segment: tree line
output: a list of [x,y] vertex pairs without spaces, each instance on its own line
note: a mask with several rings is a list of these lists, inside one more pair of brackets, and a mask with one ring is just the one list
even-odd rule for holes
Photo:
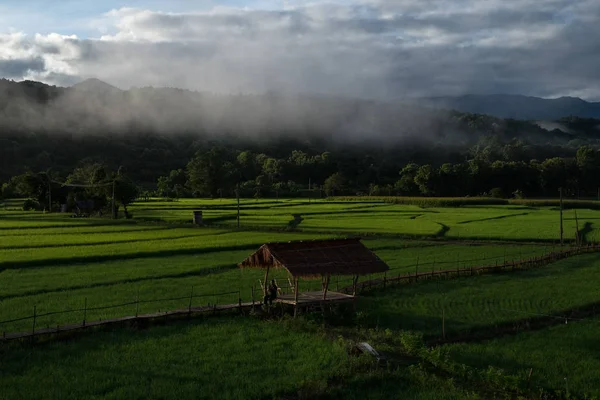
[[581,146],[573,157],[553,157],[542,160],[516,161],[494,160],[486,150],[463,162],[445,163],[441,165],[408,163],[399,169],[388,168],[375,160],[351,159],[330,153],[310,154],[300,151],[292,151],[286,158],[275,158],[263,153],[255,153],[251,151],[233,151],[220,147],[197,152],[184,168],[174,170],[157,180],[156,195],[164,197],[225,197],[234,196],[238,193],[243,197],[304,197],[311,196],[362,195],[435,196],[485,196],[509,198],[538,197],[556,197],[560,187],[566,196],[595,197],[599,192],[600,152],[589,146]]
[[325,152],[313,154],[293,149],[287,156],[277,157],[249,150],[241,151],[218,145],[197,151],[184,167],[171,170],[168,174],[159,177],[154,187],[145,188],[134,182],[122,168],[111,170],[106,164],[84,161],[66,176],[51,171],[29,172],[15,176],[2,185],[1,197],[26,197],[36,201],[32,208],[50,209],[66,203],[71,210],[80,201],[94,201],[94,211],[105,209],[112,200],[112,182],[114,182],[116,202],[125,209],[138,196],[156,196],[172,198],[199,197],[269,197],[310,197],[361,195],[458,197],[465,196],[486,196],[508,198],[556,197],[560,188],[570,197],[597,197],[600,185],[600,152],[589,146],[581,146],[572,157],[552,157],[542,160],[507,160],[509,154],[525,153],[518,143],[513,143],[514,148],[481,146],[474,150],[471,157],[464,161],[440,164],[410,162],[401,165],[390,160],[378,159],[364,154],[344,152]]
[[25,210],[66,211],[74,212],[78,215],[96,213],[111,213],[115,218],[118,214],[118,209],[122,206],[125,217],[132,218],[126,207],[140,195],[140,190],[121,167],[115,171],[99,163],[84,163],[72,171],[68,176],[64,177],[50,170],[39,172],[28,172],[13,177],[1,186],[0,197],[5,198],[23,197],[27,198],[23,206]]

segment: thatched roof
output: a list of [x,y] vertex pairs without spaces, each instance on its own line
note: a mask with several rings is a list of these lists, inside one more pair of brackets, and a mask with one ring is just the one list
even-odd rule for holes
[[358,238],[348,239],[320,240],[264,244],[254,253],[239,264],[240,267],[259,268],[273,267],[287,269],[293,276],[310,277],[325,275],[361,275],[373,273],[384,272],[389,269],[388,265],[362,244]]

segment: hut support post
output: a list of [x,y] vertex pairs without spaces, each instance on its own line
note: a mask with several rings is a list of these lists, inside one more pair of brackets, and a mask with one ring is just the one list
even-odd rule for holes
[[263,296],[266,296],[268,293],[268,278],[270,266],[267,266],[264,278],[264,285],[263,283],[264,288],[263,293],[264,291]]
[[325,282],[323,290],[323,300],[326,300],[326,297],[329,285],[330,279],[330,274],[327,274],[326,278],[325,276]]
[[299,281],[299,277],[295,277],[294,280],[294,316],[295,318],[297,314],[298,304],[298,291]]
[[355,275],[353,278],[353,296],[356,296],[357,290],[358,279],[358,275]]

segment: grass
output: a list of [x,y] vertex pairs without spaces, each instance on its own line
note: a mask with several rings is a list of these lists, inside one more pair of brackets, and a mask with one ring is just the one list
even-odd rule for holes
[[[515,200],[509,205],[501,205],[488,201],[484,206],[474,201],[465,206],[451,208],[435,203],[430,205],[392,204],[373,199],[369,201],[333,201],[315,200],[310,203],[304,200],[259,201],[244,199],[241,204],[240,217],[242,227],[257,229],[271,229],[284,230],[292,227],[307,232],[354,233],[388,235],[397,235],[416,238],[421,237],[436,238],[518,241],[556,241],[560,238],[558,205],[549,200]],[[133,205],[132,209],[136,217],[141,219],[191,223],[192,210],[202,209],[206,224],[232,227],[237,224],[236,203],[232,200],[203,200],[187,199],[176,202],[141,202]],[[588,241],[599,241],[600,236],[596,222],[600,217],[600,211],[596,210],[597,202],[575,202],[576,206],[587,207],[576,211],[571,209],[564,212],[564,236],[566,240],[574,240],[576,229],[576,212],[580,230]],[[294,222],[293,214],[301,214],[302,220],[299,224]]]
[[84,398],[127,399],[166,398],[189,399],[234,399],[277,398],[287,393],[310,392],[327,386],[327,381],[347,374],[355,360],[349,358],[344,347],[312,333],[282,328],[282,324],[246,318],[224,318],[201,322],[181,322],[148,330],[117,329],[111,332],[97,332],[70,341],[50,343],[38,346],[33,352],[29,346],[6,348],[0,348],[0,399],[80,399]]
[[364,311],[364,323],[373,326],[377,325],[386,328],[418,331],[432,338],[440,338],[442,333],[442,314],[445,318],[445,333],[450,337],[464,334],[470,331],[492,328],[497,324],[518,320],[522,320],[542,314],[558,312],[600,301],[597,292],[597,282],[600,277],[600,257],[596,254],[588,254],[562,260],[550,266],[514,273],[502,273],[470,278],[442,281],[430,281],[415,285],[399,287],[373,293],[360,299],[360,309]]
[[[244,301],[251,301],[252,286],[259,292],[258,280],[264,278],[264,270],[240,270],[236,265],[265,242],[329,238],[337,235],[300,232],[251,232],[222,229],[183,227],[155,224],[146,225],[129,221],[110,224],[105,220],[88,219],[80,222],[56,215],[30,214],[0,221],[2,240],[0,247],[0,280],[4,283],[0,287],[0,322],[33,315],[34,306],[38,314],[84,308],[84,304],[94,308],[133,302],[138,298],[143,301],[161,300],[140,305],[139,313],[188,307],[190,293],[200,297],[193,300],[193,305],[236,303],[240,295]],[[365,239],[364,243],[391,266],[390,275],[435,269],[475,266],[541,254],[550,250],[548,246],[532,245],[499,246],[495,245],[463,245],[457,242],[435,243],[424,241],[409,241],[387,237]],[[80,322],[83,318],[83,312],[79,311],[36,318],[39,327]],[[101,310],[87,310],[87,321],[135,314],[136,307],[129,305]],[[0,323],[0,332],[11,332],[31,329],[31,320]],[[28,217],[42,220],[36,229],[25,223],[23,228],[13,227]],[[352,278],[335,278],[332,282],[332,289],[349,286]],[[302,280],[301,290],[319,290],[320,282]],[[271,272],[283,287],[288,284],[285,270]],[[184,298],[176,301],[164,300],[172,298]]]
[[362,201],[369,201],[367,202],[379,201],[387,203],[407,205],[414,205],[422,207],[454,207],[480,205],[505,205],[509,204],[508,200],[485,197],[414,197],[392,196],[365,196],[361,197],[355,196],[343,196],[339,197],[332,197],[331,201],[347,201],[351,202]]
[[331,340],[316,325],[302,321],[262,321],[246,317],[215,317],[174,322],[166,326],[153,326],[148,329],[118,328],[85,333],[64,341],[51,341],[35,345],[14,343],[0,348],[0,399],[68,399],[91,398],[116,399],[271,399],[287,398],[310,399],[383,399],[394,398],[428,400],[453,400],[474,399],[473,395],[455,385],[452,380],[435,376],[413,368],[374,369],[369,357],[349,355],[349,342],[342,339]]
[[[82,322],[84,303],[89,308],[141,301],[139,313],[186,308],[193,292],[193,306],[249,301],[265,271],[239,269],[236,264],[266,242],[328,238],[360,234],[365,244],[392,267],[388,275],[493,264],[550,252],[558,237],[558,211],[549,203],[509,205],[471,205],[453,208],[352,201],[242,200],[242,232],[235,229],[237,206],[233,200],[209,200],[153,201],[131,205],[135,220],[72,219],[63,215],[0,209],[0,321],[31,315],[63,310],[77,311],[36,318],[37,327]],[[389,398],[462,399],[470,396],[446,378],[424,377],[412,369],[372,372],[354,371],[357,361],[349,358],[340,342],[325,338],[322,331],[297,329],[288,324],[231,317],[180,323],[146,330],[117,329],[80,335],[68,342],[51,342],[32,349],[26,344],[0,347],[0,388],[0,398],[124,398],[276,398],[287,395],[309,398]],[[541,314],[557,312],[598,301],[595,294],[600,271],[600,256],[589,253],[536,270],[443,281],[433,281],[390,288],[360,297],[356,319],[360,327],[418,331],[430,338],[440,337],[442,312],[447,336],[458,335]],[[560,388],[559,376],[569,363],[542,376],[544,358],[547,364],[569,348],[552,347],[545,359],[542,346],[551,346],[555,337],[532,339],[531,349],[539,348],[535,366],[540,369],[540,384]],[[463,361],[473,364],[479,353],[491,355],[477,366],[497,363],[510,369],[510,354],[526,351],[515,339],[514,352],[504,354],[501,345],[471,347],[472,358]],[[589,240],[595,240],[600,213],[589,208],[576,210],[581,233]],[[135,314],[136,304],[105,309],[87,310],[87,321]],[[0,332],[30,331],[31,320],[0,323]],[[575,235],[575,210],[565,212],[565,238]],[[192,210],[202,209],[208,227],[199,228],[190,225]],[[319,290],[320,281],[301,281],[301,290]],[[270,272],[283,287],[288,282],[285,270]],[[351,284],[349,279],[332,279],[331,289]],[[303,221],[293,225],[293,214],[301,214]],[[583,377],[576,391],[586,392]],[[590,342],[576,343],[581,352]],[[598,368],[582,356],[588,368]]]
[[599,319],[592,319],[585,321],[559,325],[537,332],[528,332],[513,336],[477,344],[458,344],[445,347],[453,360],[480,368],[486,368],[490,365],[501,368],[507,372],[526,378],[532,368],[531,385],[567,391],[567,387],[571,394],[600,397],[600,385],[597,378],[597,372],[600,368],[600,359],[596,356],[600,348],[598,340]]
[[[560,207],[560,199],[505,199],[486,197],[413,197],[391,196],[347,196],[345,197],[334,197],[330,198],[331,201],[364,202],[382,202],[395,204],[412,205],[423,207],[447,207],[452,208],[466,206],[471,206],[512,205],[520,205],[536,207]],[[600,210],[600,201],[567,199],[563,201],[563,207],[567,209],[587,209]]]

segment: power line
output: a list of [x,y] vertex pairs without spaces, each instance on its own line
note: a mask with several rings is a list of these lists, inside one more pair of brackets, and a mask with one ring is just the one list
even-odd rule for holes
[[58,184],[62,186],[71,187],[89,188],[102,187],[107,187],[113,185],[113,183],[117,180],[114,180],[108,183],[98,184],[75,184],[51,180],[52,183]]

